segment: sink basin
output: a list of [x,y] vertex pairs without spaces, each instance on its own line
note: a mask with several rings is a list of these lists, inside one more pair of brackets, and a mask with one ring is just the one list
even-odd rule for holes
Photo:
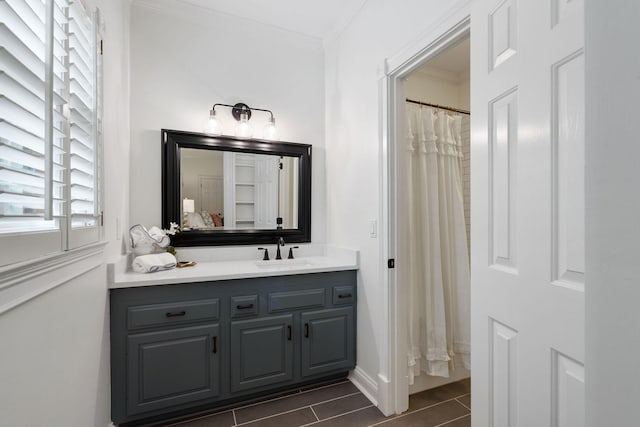
[[283,270],[294,269],[302,267],[308,267],[313,265],[309,260],[303,259],[283,259],[281,260],[255,261],[255,265],[261,269],[278,270]]

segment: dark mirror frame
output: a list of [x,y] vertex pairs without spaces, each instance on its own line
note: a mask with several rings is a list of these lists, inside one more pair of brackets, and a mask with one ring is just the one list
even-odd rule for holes
[[208,134],[163,129],[161,133],[162,141],[162,227],[168,230],[170,222],[181,223],[180,164],[180,148],[207,149],[248,153],[295,157],[299,158],[298,219],[298,229],[273,229],[193,230],[188,232],[178,233],[171,238],[172,245],[181,247],[190,246],[205,246],[271,244],[281,237],[288,243],[303,243],[311,241],[311,145],[255,139],[246,139],[227,136],[216,136]]

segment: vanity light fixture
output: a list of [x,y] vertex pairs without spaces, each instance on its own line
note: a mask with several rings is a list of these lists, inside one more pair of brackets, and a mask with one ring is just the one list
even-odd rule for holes
[[251,138],[253,135],[253,130],[249,122],[249,114],[246,110],[240,111],[240,119],[236,125],[235,132],[235,136],[243,138]]
[[275,141],[278,140],[277,131],[277,129],[275,123],[275,119],[272,114],[267,124],[264,128],[263,134],[263,138],[269,140]]
[[215,109],[211,109],[210,113],[207,132],[211,134],[217,135],[221,135],[222,133],[222,124],[219,118],[217,118],[216,114]]
[[243,103],[238,103],[234,105],[215,103],[210,111],[208,127],[207,132],[216,135],[221,135],[223,131],[222,123],[216,114],[216,107],[226,107],[231,108],[232,117],[238,122],[235,128],[235,136],[243,138],[251,138],[253,135],[253,130],[249,122],[252,116],[252,111],[260,111],[269,113],[268,123],[264,128],[262,138],[268,140],[277,140],[277,131],[275,125],[275,119],[271,110],[251,107]]

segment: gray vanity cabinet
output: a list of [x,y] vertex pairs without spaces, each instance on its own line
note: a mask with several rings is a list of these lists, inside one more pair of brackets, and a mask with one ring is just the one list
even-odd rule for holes
[[263,397],[312,383],[346,376],[356,365],[356,271],[339,271],[296,275],[112,289],[110,294],[111,308],[111,357],[112,419],[116,425],[134,426],[165,421],[172,418]]
[[354,334],[353,307],[329,309],[301,313],[301,320],[303,332],[301,355],[301,373],[304,377],[316,375],[341,369],[349,369],[353,364],[355,356],[355,343],[353,339]]
[[293,314],[239,321],[231,321],[230,351],[233,356],[230,361],[230,368],[231,380],[230,385],[232,393],[291,380],[293,379],[293,339],[292,334]]
[[220,360],[218,348],[219,324],[204,325],[142,333],[129,335],[127,339],[127,367],[128,371],[127,386],[127,405],[129,414],[138,414],[166,407],[218,396],[220,392]]

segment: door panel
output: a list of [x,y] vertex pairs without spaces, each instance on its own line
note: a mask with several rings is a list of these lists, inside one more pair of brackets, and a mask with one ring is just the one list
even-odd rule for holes
[[498,269],[513,274],[517,274],[517,248],[516,235],[517,215],[516,211],[517,189],[517,90],[513,89],[491,101],[489,109],[491,143],[489,157],[491,174],[489,187],[490,209],[488,214],[490,219],[489,261],[492,268]]
[[502,426],[517,426],[517,378],[518,332],[491,318],[490,357],[490,380],[489,387],[492,400],[490,409],[492,418],[489,425]]
[[201,203],[200,211],[204,210],[210,213],[222,213],[224,208],[223,195],[223,177],[217,176],[199,175],[199,197],[197,200]]
[[352,369],[355,362],[353,315],[353,308],[347,307],[336,309],[329,309],[312,312],[301,313],[302,333],[302,343],[301,370],[302,376],[309,376],[342,369]]
[[255,156],[255,228],[262,229],[272,229],[276,227],[276,218],[278,215],[277,195],[278,185],[278,156]]
[[219,326],[216,324],[128,335],[127,344],[127,379],[128,383],[127,414],[131,415],[218,396],[220,392],[220,349]]
[[293,380],[293,338],[292,323],[293,315],[289,314],[273,317],[231,322],[231,391],[236,392],[289,380]]
[[584,192],[584,112],[583,9],[581,0],[481,0],[472,2],[471,94],[472,104],[471,180],[472,202],[472,383],[474,426],[580,426],[584,421]]
[[585,249],[584,244],[584,167],[585,161],[584,126],[575,126],[576,123],[584,123],[584,58],[581,50],[553,66],[552,85],[553,106],[552,141],[552,162],[553,248],[553,284],[570,287],[584,292]]

